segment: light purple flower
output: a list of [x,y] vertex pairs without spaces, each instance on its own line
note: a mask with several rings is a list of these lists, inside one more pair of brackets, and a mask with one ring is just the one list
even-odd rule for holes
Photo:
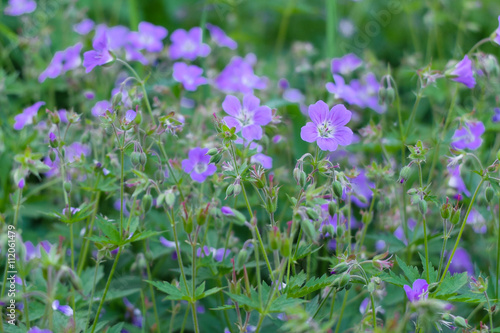
[[124,120],[124,124],[127,125],[134,121],[137,115],[137,113],[133,110],[128,110],[125,115]]
[[224,47],[228,47],[228,48],[233,50],[237,48],[237,44],[234,40],[227,36],[225,32],[220,28],[207,22],[206,26],[210,33],[212,40],[219,46]]
[[472,208],[468,216],[466,223],[472,226],[473,229],[475,233],[481,234],[485,234],[487,231],[486,221],[485,219],[477,209],[473,208]]
[[272,119],[272,113],[270,108],[266,106],[260,106],[260,100],[252,95],[248,94],[243,97],[243,107],[237,97],[230,95],[227,96],[222,104],[223,110],[230,115],[223,118],[227,126],[236,128],[236,133],[241,131],[243,138],[249,141],[262,139],[263,131],[261,127],[270,123]]
[[500,15],[499,18],[498,16],[499,26],[495,32],[495,35],[494,40],[499,46],[500,44]]
[[[128,217],[130,214],[130,213],[127,208],[127,204],[125,198],[123,201],[123,212],[124,216]],[[118,199],[114,201],[113,208],[118,211],[122,210],[121,209],[120,199]]]
[[23,189],[25,185],[25,181],[24,178],[21,178],[18,183],[18,185],[17,185],[19,189]]
[[133,325],[137,327],[142,328],[143,324],[143,317],[141,311],[132,304],[127,298],[123,298],[123,301],[126,307],[127,311],[126,316],[125,316],[127,319],[130,318]]
[[496,123],[500,122],[500,107],[499,109],[498,107],[494,109],[494,114],[492,118],[492,121]]
[[112,105],[109,101],[105,100],[104,100],[97,102],[91,110],[92,115],[96,117],[103,116],[104,116],[107,110],[110,110],[108,111],[112,112]]
[[40,243],[36,248],[31,241],[28,241],[24,243],[24,247],[25,253],[24,251],[25,257],[25,261],[28,262],[35,258],[39,258],[41,257],[40,250]]
[[93,91],[89,90],[85,91],[84,94],[85,98],[91,100],[95,98],[95,93]]
[[[396,238],[400,240],[406,245],[408,245],[408,241],[404,233],[404,229],[402,225],[399,225],[393,233]],[[411,231],[414,231],[414,229],[417,223],[413,218],[409,218],[407,222],[408,229]]]
[[345,146],[351,144],[353,135],[353,133],[351,129],[345,126],[350,120],[352,113],[341,104],[335,105],[330,111],[327,104],[324,101],[319,101],[309,106],[308,113],[312,121],[303,126],[301,130],[301,139],[307,142],[316,142],[321,150],[326,151],[335,151],[339,145]]
[[338,73],[342,75],[348,75],[362,65],[363,61],[358,57],[354,54],[350,53],[341,58],[334,58],[331,63],[331,70],[333,75]]
[[411,287],[407,285],[404,285],[404,289],[408,298],[411,303],[416,302],[420,300],[427,299],[428,295],[428,284],[426,280],[422,279],[418,279],[413,282],[413,286]]
[[223,215],[230,216],[234,216],[235,214],[232,208],[231,208],[227,206],[223,206],[222,208],[221,206],[221,211]]
[[485,127],[483,123],[479,121],[475,121],[471,122],[467,122],[463,126],[456,130],[453,136],[451,145],[456,149],[468,149],[475,150],[481,146],[482,142],[481,136],[485,131]]
[[217,249],[211,247],[205,246],[204,245],[203,250],[200,248],[197,249],[197,257],[203,257],[211,255],[213,255],[213,257],[216,261],[220,262],[230,254],[232,252],[228,249],[221,248]]
[[289,88],[290,86],[288,80],[284,78],[281,78],[278,82],[278,88],[282,90],[285,90]]
[[[70,163],[77,161],[83,160],[90,155],[91,150],[89,146],[78,142],[74,142],[70,145],[64,147],[66,153],[65,158]],[[44,163],[52,169],[45,173],[46,177],[51,177],[55,176],[59,174],[59,168],[60,164],[59,160],[59,156],[56,155],[55,161],[51,161],[49,157],[44,158]],[[70,168],[67,173],[67,178],[70,179],[76,174],[78,174],[76,169],[72,169]]]
[[41,329],[36,326],[31,328],[29,328],[31,329],[26,332],[28,333],[54,333],[48,329]]
[[201,76],[203,72],[203,69],[197,66],[193,65],[188,65],[182,62],[176,62],[173,66],[173,78],[178,82],[182,83],[185,89],[189,91],[195,91],[199,86],[207,83],[207,79]]
[[69,316],[68,317],[73,315],[73,310],[70,306],[66,305],[61,306],[59,301],[58,300],[54,300],[52,304],[52,309],[55,310],[59,311],[65,315],[65,316]]
[[[351,192],[351,198],[352,202],[356,204],[359,207],[364,208],[368,206],[371,199],[373,195],[372,189],[375,188],[375,184],[366,177],[366,173],[362,168],[356,177],[350,179],[351,189],[345,192]],[[347,193],[343,193],[344,197]]]
[[167,240],[167,239],[162,236],[160,238],[160,243],[164,246],[168,248],[176,248],[176,243],[172,241]]
[[240,57],[233,57],[230,62],[218,76],[215,80],[215,86],[220,90],[227,93],[234,93],[239,92],[245,94],[252,93],[254,89],[265,89],[267,85],[267,78],[255,76],[252,64],[248,57],[244,59]]
[[39,75],[38,80],[40,83],[45,81],[48,77],[49,78],[53,79],[65,73],[70,70],[78,68],[82,63],[80,55],[82,47],[83,47],[82,43],[78,43],[73,46],[71,46],[62,51],[56,52],[50,63],[46,69]]
[[94,21],[88,18],[86,18],[77,24],[73,25],[73,30],[77,33],[81,35],[87,35],[93,29],[95,25]]
[[[73,215],[80,211],[80,208],[70,207],[71,216],[72,215]],[[62,210],[62,214],[65,215],[66,215],[68,210],[66,209],[68,208],[65,208]]]
[[[474,276],[474,267],[470,256],[468,252],[463,248],[457,248],[452,261],[450,264],[449,271],[451,275],[458,273],[467,272],[469,276]],[[448,261],[451,254],[451,252],[448,256]]]
[[15,122],[13,127],[15,130],[19,130],[23,129],[26,125],[29,125],[33,123],[33,120],[36,116],[40,107],[46,104],[45,103],[45,102],[40,101],[25,109],[21,113],[15,116]]
[[470,197],[470,193],[465,184],[461,176],[461,171],[460,173],[461,166],[460,164],[456,164],[458,165],[448,167],[448,171],[450,175],[450,178],[448,184],[451,187],[455,188],[458,192]]
[[9,0],[7,6],[4,11],[5,16],[6,15],[13,16],[18,16],[29,13],[34,12],[37,6],[36,1],[32,0]]
[[459,62],[451,73],[452,76],[457,76],[454,78],[452,80],[463,84],[469,88],[473,88],[476,84],[475,78],[474,78],[473,74],[472,61],[465,55],[464,59]]
[[212,175],[216,172],[217,168],[214,164],[209,163],[211,157],[207,153],[209,149],[205,148],[196,147],[196,148],[191,149],[188,155],[188,159],[182,160],[182,167],[185,173],[189,173],[193,181],[200,182],[204,182],[207,177]]
[[67,112],[68,114],[67,110],[63,109],[59,110],[58,109],[58,114],[60,118],[60,121],[63,123],[67,123],[69,122],[67,116]]
[[202,42],[202,29],[199,27],[195,27],[188,31],[182,29],[178,29],[172,33],[171,38],[172,44],[169,51],[171,59],[175,60],[180,58],[184,58],[190,60],[194,60],[198,57],[206,57],[210,52],[210,47],[206,44]]
[[149,52],[160,52],[163,48],[163,44],[162,40],[167,36],[168,32],[164,27],[154,25],[148,22],[140,22],[138,28],[138,32],[131,32],[129,36],[131,42],[134,47],[138,50],[146,49]]
[[283,93],[283,99],[284,99],[292,103],[300,103],[304,102],[305,98],[305,97],[300,90],[293,88],[287,88]]
[[93,50],[85,52],[84,55],[83,65],[86,69],[86,74],[92,71],[94,67],[103,65],[112,61],[113,57],[110,53],[108,47],[108,39],[106,31],[100,33],[96,33],[96,36],[93,41]]

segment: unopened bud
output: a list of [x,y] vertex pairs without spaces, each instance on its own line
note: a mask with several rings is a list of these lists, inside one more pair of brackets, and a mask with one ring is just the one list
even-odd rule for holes
[[333,184],[333,190],[336,197],[340,199],[342,196],[343,192],[341,183],[338,181],[334,181]]
[[65,181],[63,185],[64,189],[67,192],[65,193],[70,193],[72,188],[72,186],[71,182],[67,181]]
[[487,187],[485,191],[485,198],[488,203],[492,203],[491,202],[495,194],[493,189],[491,188],[493,187]]
[[333,217],[337,212],[337,204],[335,203],[336,202],[330,201],[328,205],[328,211],[330,216]]
[[334,274],[339,274],[343,273],[348,270],[349,266],[344,262],[340,262],[340,263],[333,267],[332,272]]
[[149,194],[145,194],[142,199],[142,203],[141,203],[144,214],[148,212],[150,209],[152,205],[152,196]]
[[423,215],[425,215],[427,212],[428,206],[426,201],[424,200],[420,200],[418,204],[418,208],[420,213]]
[[461,328],[468,328],[469,326],[464,318],[459,316],[456,316],[453,321],[455,326]]
[[460,218],[461,210],[459,209],[454,209],[451,214],[450,221],[451,223],[455,225],[459,222]]
[[217,153],[218,155],[218,149],[216,148],[212,148],[208,150],[207,155],[212,156],[216,155]]
[[386,89],[386,101],[385,99],[386,104],[390,105],[394,102],[395,98],[395,92],[394,88],[390,87]]
[[312,208],[308,208],[307,207],[306,212],[308,216],[311,220],[317,220],[319,218],[319,214],[313,209]]

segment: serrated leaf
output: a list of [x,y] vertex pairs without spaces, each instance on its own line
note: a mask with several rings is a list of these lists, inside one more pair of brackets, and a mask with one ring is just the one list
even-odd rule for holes
[[288,297],[300,298],[320,289],[322,289],[332,284],[337,277],[336,275],[331,275],[329,276],[325,274],[319,278],[313,277],[307,281],[303,287],[297,286],[293,288],[286,287],[285,292]]
[[101,216],[96,216],[97,224],[98,229],[102,231],[105,236],[109,239],[110,243],[118,245],[121,241],[119,231],[118,231],[116,226],[110,221],[105,219]]
[[189,301],[191,298],[187,293],[182,291],[175,286],[165,281],[161,282],[155,281],[151,281],[147,280],[145,281],[151,284],[159,290],[167,294],[168,295],[165,299],[174,300],[185,300]]
[[454,294],[468,282],[468,276],[467,272],[463,272],[463,273],[451,275],[448,273],[446,277],[441,284],[437,293],[436,296],[439,297],[449,296]]
[[396,255],[396,260],[399,266],[402,270],[405,276],[409,281],[410,285],[416,280],[420,278],[420,274],[418,268],[413,266],[409,266],[402,260],[397,256]]
[[108,333],[118,333],[122,332],[122,329],[124,325],[123,321],[122,323],[117,324],[113,326],[105,332]]
[[[431,283],[436,282],[438,277],[436,276],[438,275],[437,270],[433,267],[432,263],[429,262],[429,279],[431,280],[426,282]],[[420,258],[422,263],[423,271],[421,275],[421,278],[427,280],[427,275],[426,262],[425,257],[421,254],[419,253]]]
[[[301,246],[298,248],[296,253],[293,259],[295,261],[305,257],[310,254],[314,253],[318,251],[323,247],[321,246],[317,247],[316,245],[312,244],[309,245]],[[312,248],[316,246],[316,248],[314,249]]]

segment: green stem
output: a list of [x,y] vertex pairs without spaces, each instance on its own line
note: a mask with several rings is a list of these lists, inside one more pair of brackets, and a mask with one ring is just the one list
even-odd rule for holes
[[193,320],[195,331],[197,333],[199,332],[196,307],[195,293],[196,287],[196,242],[198,231],[199,230],[196,230],[193,243],[192,244],[192,297],[191,302],[193,314]]
[[25,321],[27,329],[29,330],[30,328],[29,312],[28,301],[26,295],[26,289],[25,278],[22,279],[23,298],[24,307]]
[[80,276],[82,272],[86,262],[86,256],[89,248],[90,240],[87,239],[92,236],[93,230],[93,228],[98,208],[99,205],[100,193],[99,191],[96,196],[94,209],[91,216],[90,223],[88,226],[88,233],[85,239],[84,240],[84,245],[83,250],[80,256],[81,259],[79,260],[77,270],[77,275]]
[[117,255],[115,259],[106,284],[105,289],[103,294],[97,311],[95,316],[94,321],[92,328],[91,333],[94,333],[96,326],[98,322],[100,313],[103,305],[110,285],[119,259],[122,251],[123,247],[119,247],[119,249]]
[[[21,203],[22,193],[22,189],[18,189],[18,195],[14,213],[14,218],[13,222],[14,230],[17,228],[17,224],[18,220],[20,207]],[[4,275],[0,297],[1,298],[3,298],[5,291],[5,286],[6,286],[8,266],[8,265],[6,260],[5,265]]]
[[326,6],[327,16],[326,29],[327,47],[327,51],[326,55],[328,58],[332,58],[335,56],[336,34],[336,23],[337,19],[336,6],[336,0],[326,0]]
[[500,194],[499,197],[499,214],[498,223],[497,234],[498,232],[497,239],[497,253],[496,272],[496,296],[497,302],[500,302],[500,291],[499,287],[500,273]]
[[[430,282],[429,259],[428,248],[428,244],[427,227],[426,220],[425,216],[426,212],[421,212],[423,225],[424,237],[425,256],[426,264],[426,277],[429,284]],[[419,182],[420,188],[422,191],[423,187],[422,172],[421,164],[419,161],[418,165],[419,177]]]
[[321,309],[328,299],[330,295],[335,288],[333,288],[331,287],[329,292],[328,293],[322,301],[318,308],[315,312],[312,318],[313,319],[314,319]]
[[449,258],[446,266],[439,282],[438,289],[445,277],[451,263],[453,259],[455,253],[457,249],[462,235],[465,228],[466,222],[470,213],[471,210],[481,186],[485,180],[485,178],[482,178],[476,189],[472,198],[470,202],[466,213],[462,222],[462,224],[456,241],[452,252]]
[[346,290],[345,294],[344,295],[343,303],[342,304],[341,311],[337,325],[335,331],[335,333],[338,333],[340,328],[344,312],[348,295],[350,290]]
[[85,324],[85,329],[87,329],[90,318],[91,313],[91,309],[93,304],[95,290],[97,279],[98,270],[100,259],[98,254],[98,257],[96,261],[96,266],[94,272],[94,276],[91,294],[89,299],[89,303],[88,312]]
[[[158,313],[155,295],[153,285],[149,283],[149,289],[151,296],[154,312],[156,324],[157,332],[161,333],[160,321]],[[149,268],[149,263],[146,264],[146,268],[148,279],[149,281],[153,281],[150,266]],[[144,252],[146,255],[147,248],[146,244],[146,240],[143,242]]]

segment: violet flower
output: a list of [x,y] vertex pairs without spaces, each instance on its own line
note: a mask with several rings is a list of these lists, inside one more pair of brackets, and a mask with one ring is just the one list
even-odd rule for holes
[[492,120],[495,124],[496,123],[500,122],[500,107],[499,109],[498,107],[494,109],[494,114],[492,118]]
[[331,71],[333,75],[338,73],[342,75],[348,75],[362,65],[363,61],[353,53],[350,53],[341,58],[334,58],[331,63]]
[[308,122],[301,130],[301,139],[307,142],[316,142],[321,150],[326,151],[335,151],[339,145],[345,146],[351,144],[353,136],[353,133],[351,129],[345,126],[350,120],[352,113],[341,104],[336,105],[329,110],[328,106],[324,101],[319,101],[309,106],[308,112],[312,122]]
[[495,42],[499,45],[500,45],[500,16],[498,17],[499,25],[499,26],[495,32],[494,41]]
[[46,104],[45,103],[45,102],[40,101],[25,109],[21,113],[15,116],[15,122],[13,127],[15,130],[19,130],[23,129],[26,125],[29,125],[33,123],[33,120],[36,116],[40,107]]
[[407,285],[404,285],[404,289],[406,293],[407,297],[411,303],[417,302],[418,301],[427,299],[428,295],[428,284],[426,280],[422,279],[418,279],[413,282],[413,286],[411,287]]
[[[365,170],[361,169],[358,175],[354,178],[350,178],[351,189],[344,192],[351,192],[351,201],[361,208],[365,208],[368,207],[370,201],[373,195],[373,191],[371,190],[375,188],[375,184],[367,178]],[[343,193],[343,200],[344,200],[346,193]]]
[[73,26],[73,30],[77,33],[81,35],[87,35],[93,29],[95,25],[94,21],[88,18],[87,18],[85,19],[84,19],[80,22],[74,25]]
[[123,120],[124,124],[127,125],[134,121],[137,115],[137,113],[133,110],[127,110],[125,116]]
[[197,257],[201,257],[202,258],[206,256],[213,255],[214,260],[219,261],[217,262],[222,262],[223,258],[227,258],[227,256],[232,252],[228,249],[221,248],[217,249],[207,246],[203,246],[203,252],[201,248],[197,248]]
[[212,175],[216,172],[217,168],[214,164],[209,163],[211,157],[207,153],[209,149],[197,147],[190,150],[188,155],[188,159],[184,159],[182,162],[182,167],[185,173],[189,173],[193,181],[200,182],[204,182],[207,177]]
[[110,53],[108,47],[108,43],[107,36],[106,32],[102,32],[97,34],[93,41],[93,46],[94,50],[88,51],[84,53],[83,65],[88,73],[92,71],[94,67],[103,65],[112,61],[113,61],[113,57]]
[[228,47],[228,48],[233,50],[237,48],[237,44],[234,40],[227,36],[225,32],[220,28],[207,22],[206,27],[210,33],[211,37],[215,44],[222,47]]
[[472,226],[473,229],[475,233],[481,234],[485,234],[487,231],[486,221],[485,219],[477,209],[473,208],[472,208],[467,218],[467,219],[466,223]]
[[34,12],[37,6],[36,1],[32,0],[9,0],[7,6],[4,11],[4,14],[10,16],[18,16],[29,13]]
[[199,86],[207,83],[207,79],[201,76],[203,72],[203,69],[197,66],[193,65],[188,65],[182,62],[176,62],[173,66],[173,78],[178,82],[182,83],[185,89],[189,91],[196,91]]
[[54,333],[51,330],[47,329],[41,329],[36,326],[31,328],[29,328],[31,329],[26,332],[28,333]]
[[482,142],[481,136],[485,131],[485,127],[483,123],[479,121],[474,121],[470,122],[466,122],[463,126],[456,130],[453,136],[451,145],[456,149],[466,149],[476,150],[481,146]]
[[266,106],[260,106],[260,100],[256,97],[252,95],[245,95],[243,98],[243,107],[238,98],[231,95],[227,95],[222,105],[223,110],[230,115],[223,118],[228,127],[236,129],[236,134],[241,131],[243,138],[249,141],[262,139],[263,131],[261,127],[270,123],[272,119],[272,113],[270,108]]
[[210,52],[210,47],[206,44],[202,42],[202,29],[199,27],[195,27],[188,31],[182,29],[178,29],[172,33],[171,38],[172,44],[169,51],[171,59],[175,60],[180,58],[184,58],[192,61],[199,57],[206,57]]
[[243,94],[252,93],[254,89],[265,89],[267,85],[267,78],[259,77],[254,74],[253,66],[250,60],[239,57],[233,57],[228,65],[223,70],[215,80],[215,86],[220,90],[227,93],[234,93],[239,92]]
[[109,101],[105,100],[104,100],[97,102],[91,110],[92,115],[95,117],[97,117],[104,116],[107,110],[110,110],[108,111],[112,112],[112,105]]
[[469,88],[473,88],[476,84],[475,78],[474,78],[473,74],[472,61],[465,55],[464,59],[459,62],[451,73],[452,76],[456,76],[452,80],[463,84]]
[[163,48],[163,44],[162,40],[167,36],[168,32],[164,27],[154,25],[148,22],[140,22],[138,28],[138,32],[131,32],[129,36],[130,40],[132,44],[136,49],[140,50],[144,49],[149,52],[160,52]]
[[[458,273],[467,272],[469,276],[474,276],[474,267],[470,256],[468,252],[463,248],[457,248],[454,255],[452,262],[450,264],[449,271],[451,275]],[[451,254],[451,252],[448,256],[448,261]]]
[[132,325],[136,326],[137,327],[142,328],[144,319],[140,310],[133,305],[128,299],[124,297],[123,301],[126,307],[127,312],[125,317],[128,319],[129,318],[131,319]]
[[168,248],[176,248],[176,243],[172,241],[167,240],[167,239],[162,236],[161,236],[159,240],[162,245]]
[[272,167],[272,157],[266,155],[262,153],[263,149],[263,147],[255,142],[247,141],[245,142],[243,139],[239,138],[234,141],[237,144],[243,145],[247,147],[251,150],[255,150],[257,153],[252,156],[250,161],[251,163],[260,164],[263,168],[267,169],[271,169]]
[[52,304],[52,309],[55,310],[59,311],[64,314],[64,315],[69,317],[73,315],[73,310],[69,305],[65,305],[61,306],[59,301],[58,300],[54,300]]
[[448,185],[451,187],[455,188],[459,193],[464,194],[464,195],[469,197],[470,193],[465,184],[461,176],[460,170],[462,165],[458,164],[457,165],[448,167],[448,171],[450,175],[450,180],[449,178]]

